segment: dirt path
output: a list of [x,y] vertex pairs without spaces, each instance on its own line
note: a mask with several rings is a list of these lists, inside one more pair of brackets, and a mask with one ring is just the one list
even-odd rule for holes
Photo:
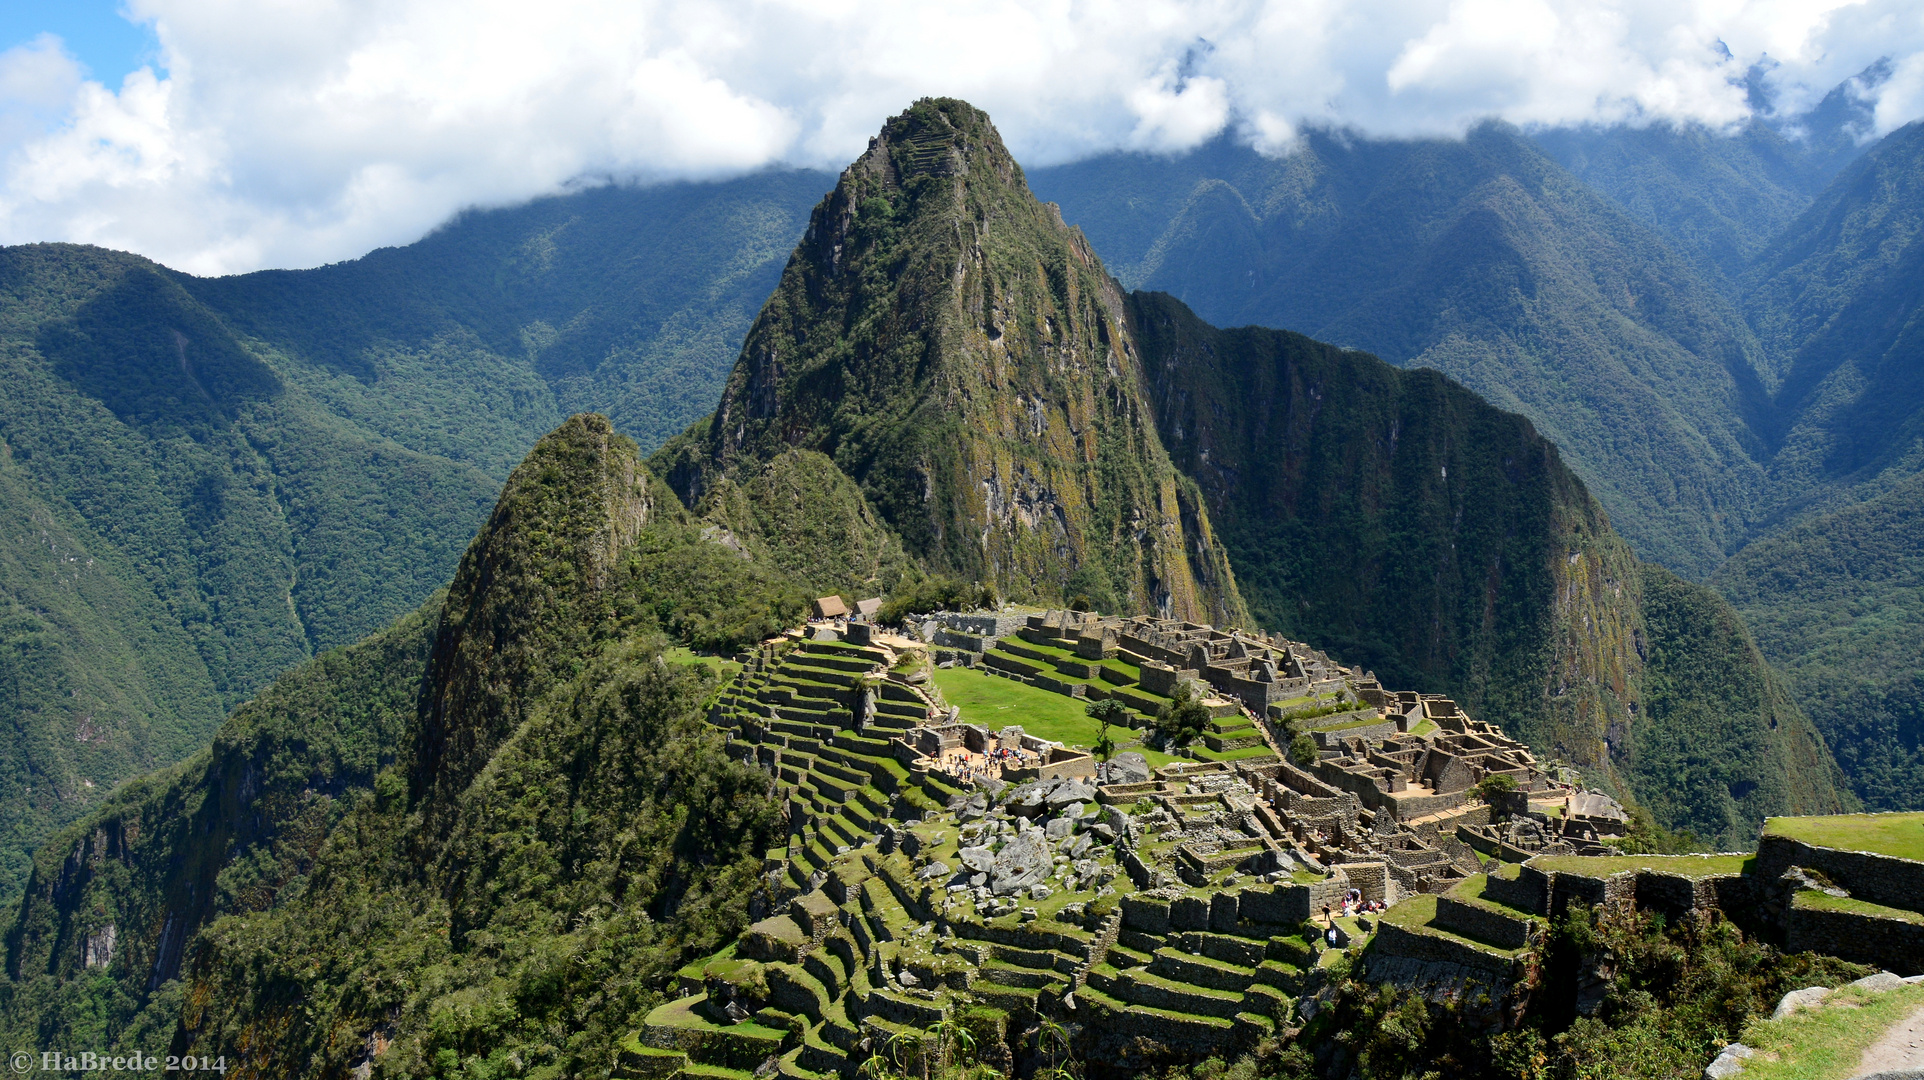
[[1861,1075],[1903,1069],[1924,1068],[1924,1007],[1920,1007],[1885,1033],[1880,1039],[1866,1050],[1856,1074]]

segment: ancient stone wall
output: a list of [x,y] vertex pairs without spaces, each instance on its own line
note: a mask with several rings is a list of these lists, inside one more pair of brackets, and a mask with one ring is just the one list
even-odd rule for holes
[[1924,862],[1862,852],[1815,846],[1783,837],[1765,835],[1760,842],[1755,871],[1762,880],[1774,880],[1794,865],[1820,871],[1860,900],[1887,906],[1915,908],[1924,896]]
[[1789,952],[1811,951],[1833,955],[1852,961],[1874,964],[1904,976],[1924,974],[1924,924],[1851,912],[1800,908],[1793,906],[1786,916],[1786,947]]
[[1488,974],[1499,985],[1507,985],[1519,976],[1521,969],[1518,961],[1471,945],[1438,935],[1416,933],[1390,922],[1382,922],[1371,950],[1407,959],[1433,963],[1452,964]]
[[1526,865],[1519,868],[1519,874],[1515,880],[1508,880],[1492,875],[1487,879],[1484,895],[1491,900],[1537,915],[1547,915],[1550,911],[1553,882],[1551,876]]
[[1572,903],[1591,905],[1634,901],[1637,876],[1635,872],[1624,872],[1601,878],[1561,873],[1554,874],[1551,910],[1552,915],[1562,915]]
[[1385,862],[1344,862],[1336,867],[1346,874],[1350,887],[1361,891],[1363,898],[1368,901],[1382,900],[1393,903],[1395,886]]
[[1510,917],[1477,905],[1457,900],[1447,896],[1438,896],[1434,925],[1476,940],[1507,949],[1519,949],[1528,944],[1529,925],[1524,919]]

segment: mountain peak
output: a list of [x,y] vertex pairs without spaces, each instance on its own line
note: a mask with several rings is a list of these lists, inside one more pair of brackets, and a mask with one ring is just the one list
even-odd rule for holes
[[879,134],[871,139],[867,151],[850,169],[866,169],[904,188],[925,177],[964,177],[976,182],[994,179],[1027,189],[1023,174],[987,114],[962,100],[950,98],[925,98],[888,120]]
[[795,449],[818,451],[856,482],[876,513],[930,569],[990,583],[1011,598],[1053,601],[1077,592],[1146,610],[1227,625],[1245,625],[1248,616],[1195,489],[1171,465],[1153,425],[1122,294],[1080,233],[1034,196],[986,114],[954,99],[924,99],[890,120],[819,205],[777,288],[750,331],[714,418],[663,449],[655,464],[687,503],[698,505],[722,477],[742,474]]

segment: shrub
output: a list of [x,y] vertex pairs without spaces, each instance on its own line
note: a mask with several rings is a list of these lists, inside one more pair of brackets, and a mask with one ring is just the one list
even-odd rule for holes
[[1209,724],[1209,712],[1188,682],[1179,682],[1172,696],[1158,711],[1155,722],[1156,729],[1170,745],[1185,746],[1194,741]]

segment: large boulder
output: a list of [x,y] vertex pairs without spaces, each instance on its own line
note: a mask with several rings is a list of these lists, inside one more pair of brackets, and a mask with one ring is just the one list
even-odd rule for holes
[[1026,830],[1007,843],[996,853],[991,872],[991,889],[998,896],[1012,895],[1046,879],[1052,867],[1052,857],[1040,830]]
[[987,846],[972,846],[959,849],[958,856],[961,863],[970,870],[979,873],[989,873],[994,870],[996,854]]
[[1097,794],[1096,787],[1077,780],[1057,780],[1046,796],[1046,804],[1053,809],[1072,803],[1093,801]]
[[1144,755],[1136,752],[1126,752],[1118,754],[1108,762],[1105,772],[1107,784],[1129,784],[1146,782],[1153,778],[1153,774]]

